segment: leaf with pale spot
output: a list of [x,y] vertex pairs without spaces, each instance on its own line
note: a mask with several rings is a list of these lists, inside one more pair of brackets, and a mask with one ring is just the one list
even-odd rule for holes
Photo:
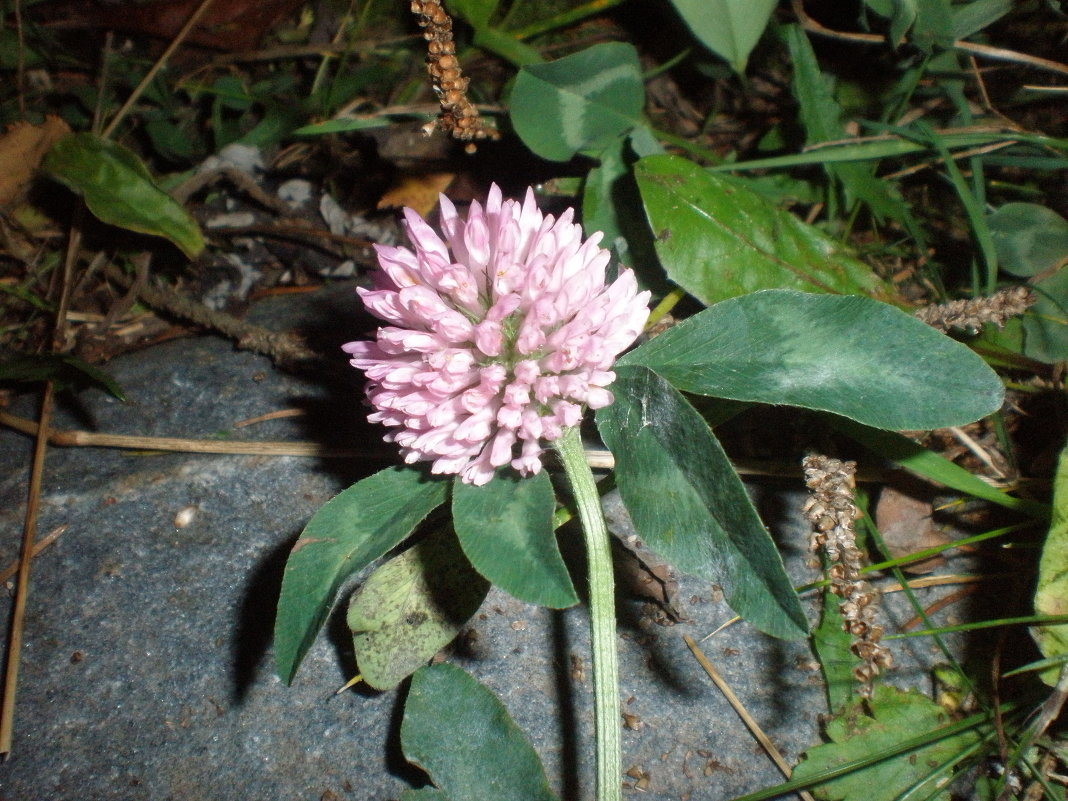
[[637,52],[630,44],[603,43],[549,63],[526,65],[517,76],[510,100],[512,126],[525,144],[538,156],[552,161],[567,161],[580,152],[598,153],[641,123],[645,95]]
[[490,586],[472,567],[450,531],[439,531],[385,563],[371,574],[350,601],[346,621],[353,634],[353,643],[361,676],[368,685],[379,690],[391,689],[429,660],[456,637],[465,623],[478,609]]

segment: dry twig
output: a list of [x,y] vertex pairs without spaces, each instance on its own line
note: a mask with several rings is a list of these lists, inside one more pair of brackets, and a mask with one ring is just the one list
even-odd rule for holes
[[[1016,51],[959,40],[953,42],[953,48],[975,56],[997,60],[1017,63],[1044,70],[1068,75],[1068,65]],[[828,28],[810,17],[804,9],[802,0],[792,0],[792,7],[803,29],[807,31],[838,40],[871,43],[887,43],[887,37],[880,34],[857,33],[838,31]]]
[[[235,441],[127,435],[80,431],[70,431],[50,429],[47,438],[49,444],[61,446],[101,447],[134,450],[243,455],[291,456],[323,458],[389,458],[392,452],[383,448],[376,452],[370,448],[330,448],[314,442],[300,441],[289,442],[279,441]],[[36,436],[39,430],[38,423],[0,410],[0,424],[31,436]]]
[[[26,509],[17,574],[17,583],[8,636],[2,701],[0,705],[0,755],[6,756],[10,753],[13,742],[15,706],[27,599],[29,590],[30,568],[36,547],[35,538],[48,436],[53,408],[54,383],[48,379],[41,400],[39,421],[31,467]],[[60,278],[59,295],[52,334],[51,350],[56,353],[65,339],[66,315],[69,307],[74,267],[81,244],[80,222],[85,208],[79,204],[75,211]]]
[[[145,283],[137,289],[137,295],[142,302],[155,309],[218,332],[234,340],[238,348],[266,355],[279,365],[285,366],[319,359],[319,355],[305,345],[301,338],[287,332],[277,332],[246,322],[224,312],[217,311],[166,288]],[[129,289],[136,283],[115,266],[108,266],[107,277]]]
[[170,192],[171,196],[177,201],[184,204],[193,195],[205,187],[221,179],[225,178],[236,188],[264,207],[282,216],[288,216],[292,211],[291,207],[279,197],[263,189],[253,177],[232,166],[224,165],[217,168],[205,170],[195,173]]
[[[58,539],[69,528],[69,524],[62,524],[54,529],[45,536],[35,542],[33,549],[32,556],[35,558]],[[20,560],[16,560],[1,571],[0,572],[0,583],[7,582],[19,572]]]
[[201,0],[200,4],[192,13],[187,21],[130,95],[103,131],[101,135],[105,138],[110,138],[118,126],[154,79],[159,71],[167,64],[173,54],[185,40],[214,0]]
[[[700,649],[696,642],[688,635],[684,635],[683,639],[703,669],[720,690],[747,727],[787,779],[791,778],[792,772],[781,753],[763,731],[759,725],[752,717],[730,687]],[[802,790],[798,794],[805,801],[814,801],[813,797],[809,792]]]

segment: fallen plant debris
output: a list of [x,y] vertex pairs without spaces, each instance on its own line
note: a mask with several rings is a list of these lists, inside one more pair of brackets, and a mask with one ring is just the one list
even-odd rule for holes
[[0,209],[9,208],[28,191],[36,170],[47,152],[59,138],[71,132],[69,125],[59,117],[49,115],[39,126],[23,121],[12,123],[0,138]]

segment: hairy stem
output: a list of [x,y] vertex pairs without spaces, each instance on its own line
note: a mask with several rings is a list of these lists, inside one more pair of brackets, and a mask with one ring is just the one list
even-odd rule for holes
[[586,460],[578,428],[570,428],[555,444],[571,486],[584,534],[588,560],[589,589],[597,761],[597,801],[619,801],[621,797],[621,740],[618,687],[618,664],[614,599],[614,581],[610,541],[593,475]]

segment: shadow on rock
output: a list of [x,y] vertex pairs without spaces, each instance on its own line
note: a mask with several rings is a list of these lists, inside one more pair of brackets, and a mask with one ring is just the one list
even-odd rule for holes
[[239,707],[244,701],[255,680],[272,642],[274,622],[285,564],[298,535],[293,535],[265,555],[249,575],[241,605],[237,615],[232,657],[232,703]]
[[557,721],[561,745],[561,776],[562,798],[580,798],[579,746],[576,734],[578,726],[575,695],[575,687],[570,674],[572,655],[570,639],[563,610],[553,610],[550,624],[552,639],[555,690],[559,709]]

